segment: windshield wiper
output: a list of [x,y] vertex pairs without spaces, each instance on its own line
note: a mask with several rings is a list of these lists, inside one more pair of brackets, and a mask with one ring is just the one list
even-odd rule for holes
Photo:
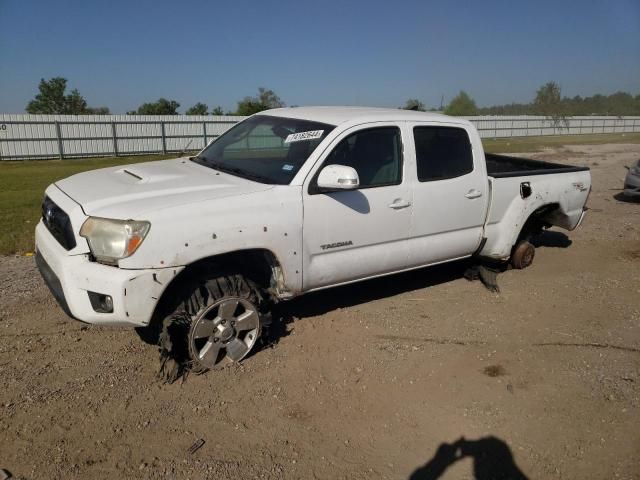
[[253,173],[249,172],[237,167],[232,167],[213,162],[209,163],[206,164],[214,169],[237,176],[247,179],[255,181],[261,183],[271,184],[273,182],[270,178]]
[[228,173],[243,178],[255,181],[260,183],[273,184],[273,180],[265,176],[249,172],[237,167],[232,167],[215,162],[201,156],[196,156],[190,157],[190,160],[202,165],[219,171],[224,173]]
[[196,156],[192,156],[189,158],[190,160],[199,164],[206,165],[207,163],[207,159],[198,155],[194,155]]

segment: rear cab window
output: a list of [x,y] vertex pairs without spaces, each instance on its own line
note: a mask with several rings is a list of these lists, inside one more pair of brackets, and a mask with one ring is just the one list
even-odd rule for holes
[[415,126],[413,131],[416,154],[417,174],[419,182],[426,182],[454,178],[462,176],[472,172],[474,167],[472,150],[470,140],[466,130],[456,127],[424,126]]

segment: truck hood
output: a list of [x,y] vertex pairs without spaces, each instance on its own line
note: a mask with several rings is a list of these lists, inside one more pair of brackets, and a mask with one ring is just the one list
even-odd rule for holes
[[232,196],[244,195],[269,189],[273,186],[255,182],[214,170],[197,164],[186,158],[174,159],[100,169],[81,173],[56,182],[56,186],[80,205],[86,215],[125,219],[144,219],[140,216],[150,211],[169,208],[185,204]]

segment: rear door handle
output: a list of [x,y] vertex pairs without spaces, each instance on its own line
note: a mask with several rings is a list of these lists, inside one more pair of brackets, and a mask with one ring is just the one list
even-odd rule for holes
[[470,189],[465,195],[465,197],[469,199],[473,199],[478,198],[482,196],[482,192],[478,190],[474,189]]
[[392,202],[394,203],[388,204],[389,208],[396,209],[396,210],[406,208],[410,206],[411,206],[411,202],[405,201],[401,199],[396,199]]

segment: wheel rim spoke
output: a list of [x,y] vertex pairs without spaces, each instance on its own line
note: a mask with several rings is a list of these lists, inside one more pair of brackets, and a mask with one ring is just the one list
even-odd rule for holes
[[195,328],[193,334],[193,338],[195,339],[208,338],[213,335],[214,329],[214,323],[213,321],[202,318],[198,323]]
[[226,347],[227,356],[234,361],[239,361],[247,354],[249,349],[245,343],[237,338],[235,338],[227,344]]
[[205,345],[200,351],[198,355],[201,364],[207,368],[213,368],[217,362],[218,354],[220,350],[220,342],[208,341]]
[[259,318],[258,313],[254,310],[248,310],[243,313],[237,317],[235,325],[235,329],[238,331],[243,331],[256,329],[259,324]]
[[[206,369],[212,369],[226,357],[235,362],[239,362],[247,356],[256,343],[260,329],[260,317],[255,305],[245,299],[236,297],[226,297],[208,307],[192,324],[189,336],[189,351],[194,364]],[[237,311],[243,312],[236,316]]]
[[221,303],[218,310],[218,316],[225,320],[231,320],[237,308],[239,301],[236,299],[230,299]]

